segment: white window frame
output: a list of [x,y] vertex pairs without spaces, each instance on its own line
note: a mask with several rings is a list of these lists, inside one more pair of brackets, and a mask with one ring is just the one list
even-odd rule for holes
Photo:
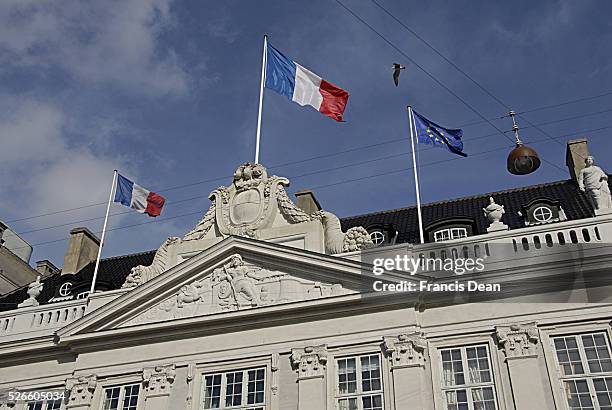
[[386,235],[385,234],[382,230],[377,229],[372,231],[369,235],[372,241],[375,245],[376,246],[380,246],[384,244],[386,239]]
[[72,292],[72,283],[70,282],[65,282],[59,287],[58,292],[58,293],[60,297],[64,297],[71,296]]
[[[442,375],[440,386],[442,397],[441,397],[445,404],[444,408],[448,408],[447,397],[447,392],[462,390],[466,390],[467,402],[469,410],[474,410],[474,405],[472,391],[478,389],[491,388],[493,393],[493,397],[495,409],[499,409],[498,400],[495,381],[493,372],[492,357],[488,344],[484,343],[478,343],[469,345],[455,346],[450,346],[437,349],[437,353],[441,366],[444,362],[442,356],[443,352],[448,351],[454,351],[459,350],[461,356],[462,370],[464,379],[464,383],[447,386],[444,383],[444,371],[443,366],[439,367]],[[486,357],[488,361],[490,381],[486,382],[472,382],[470,379],[467,350],[480,348],[478,347],[484,347],[486,352]]]
[[[612,371],[602,372],[595,373],[591,371],[587,361],[582,336],[600,334],[604,336],[607,343],[608,354],[612,357],[612,344],[609,332],[605,329],[596,330],[578,331],[566,333],[550,335],[550,343],[551,355],[554,361],[557,378],[561,392],[561,401],[566,409],[570,409],[567,394],[565,387],[566,382],[581,380],[585,380],[589,390],[589,394],[594,409],[600,409],[593,382],[594,379],[605,378],[612,378]],[[583,369],[583,373],[568,375],[564,375],[561,370],[561,366],[558,359],[555,341],[560,338],[566,338],[571,337],[575,338],[579,353],[581,365]]]
[[[204,410],[204,403],[205,375],[260,368],[265,368],[265,375],[264,392],[265,402],[264,409],[269,410],[279,409],[278,401],[279,399],[278,394],[271,394],[278,389],[278,371],[272,372],[273,363],[277,363],[273,366],[278,369],[278,355],[275,353],[245,358],[235,357],[223,362],[205,362],[195,363],[194,370],[194,382],[190,385],[188,394],[192,399],[191,410]],[[234,407],[235,410],[241,407]],[[223,392],[223,398],[226,397]]]
[[[447,241],[448,240],[464,238],[468,236],[467,228],[461,227],[454,227],[450,228],[446,228],[440,229],[434,232],[434,241],[437,242]],[[446,237],[442,234],[447,234],[448,236]]]
[[[202,386],[201,388],[202,396],[199,407],[203,410],[215,409],[224,410],[234,409],[239,410],[249,410],[259,408],[265,409],[269,408],[268,404],[269,400],[267,374],[266,365],[248,368],[241,368],[211,372],[202,374]],[[264,379],[263,377],[264,385],[263,391],[264,395],[264,399],[263,403],[248,404],[248,386],[249,380],[248,375],[249,371],[258,371],[263,370]],[[227,406],[225,402],[227,390],[227,375],[233,373],[240,373],[242,374],[241,389],[241,404]],[[220,388],[220,407],[205,407],[205,390],[207,386],[206,378],[211,377],[220,376],[221,381]]]
[[509,376],[504,365],[505,358],[499,349],[494,339],[490,333],[477,335],[460,335],[443,337],[437,340],[429,340],[429,347],[430,353],[434,400],[436,409],[447,409],[446,398],[443,392],[442,388],[444,381],[443,367],[441,357],[441,350],[463,347],[471,347],[475,346],[486,345],[489,357],[491,374],[494,387],[494,394],[496,401],[497,410],[505,410],[514,409],[512,392],[509,385],[505,381]]
[[55,402],[59,402],[60,406],[55,408],[51,407],[50,409],[54,409],[57,410],[62,409],[62,405],[64,400],[60,398],[61,399],[53,400],[54,399],[48,400],[36,400],[26,401],[24,404],[23,409],[27,410],[31,407],[28,406],[31,404],[41,403],[41,410],[45,410],[49,409],[49,405]]
[[143,397],[143,389],[142,382],[137,382],[133,381],[135,382],[131,382],[116,384],[107,384],[102,387],[101,392],[100,409],[105,410],[106,398],[106,394],[107,390],[119,388],[118,406],[117,410],[123,410],[123,402],[125,398],[126,392],[126,388],[133,386],[138,386],[137,404],[136,407],[137,410],[142,409],[144,400]]
[[[547,206],[542,205],[535,208],[532,213],[534,220],[539,223],[545,223],[550,222],[553,218],[553,210],[548,206]],[[549,213],[549,217],[545,219],[539,219],[536,213],[539,210],[545,210]]]
[[[362,397],[380,395],[382,402],[382,410],[386,409],[385,404],[386,399],[385,394],[385,373],[384,358],[380,351],[374,352],[352,353],[341,355],[334,357],[333,365],[334,403],[334,409],[339,409],[339,400],[357,398],[357,405],[359,410],[363,410],[363,404]],[[379,360],[380,384],[380,389],[369,391],[363,391],[362,377],[361,372],[361,358],[376,356]],[[352,393],[341,394],[339,390],[339,384],[338,380],[339,372],[339,360],[355,359],[356,381],[356,391]]]

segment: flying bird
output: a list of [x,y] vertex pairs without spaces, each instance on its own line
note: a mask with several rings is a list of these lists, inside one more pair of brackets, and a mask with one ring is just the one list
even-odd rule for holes
[[402,69],[404,69],[407,67],[401,65],[397,63],[393,63],[393,71],[394,69],[393,75],[393,79],[396,86],[398,86],[399,82],[399,77]]

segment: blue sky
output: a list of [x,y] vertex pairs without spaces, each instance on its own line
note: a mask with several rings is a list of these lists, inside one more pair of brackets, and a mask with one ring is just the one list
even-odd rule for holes
[[[504,165],[511,143],[486,123],[464,126],[482,119],[431,79],[333,0],[216,2],[157,0],[90,2],[81,1],[9,0],[0,4],[0,217],[35,247],[32,260],[48,259],[61,267],[69,229],[78,225],[101,230],[104,205],[18,221],[32,216],[106,201],[113,168],[169,199],[162,217],[171,219],[109,232],[104,257],[157,248],[167,236],[183,236],[209,207],[208,193],[228,179],[240,162],[253,161],[263,33],[269,34],[271,43],[304,66],[351,93],[345,116],[347,123],[339,124],[309,108],[303,108],[270,91],[265,93],[261,161],[273,173],[291,178],[290,192],[313,187],[324,208],[342,217],[415,204],[412,172],[405,171],[344,183],[336,184],[411,167],[405,105],[412,104],[421,113],[447,127],[464,127],[466,159],[438,149],[420,151],[422,201],[427,202],[568,178],[564,164],[565,140],[586,135],[597,163],[612,172],[610,129],[585,132],[612,125],[612,95],[525,114],[526,118],[557,139],[556,143],[519,117],[522,138],[548,161],[533,175],[519,177],[508,174]],[[591,1],[446,2],[378,0],[385,7],[505,103],[518,112],[612,91],[611,21],[612,3]],[[411,58],[488,119],[502,117],[507,111],[369,0],[341,0]],[[154,220],[113,204],[110,229]],[[390,66],[394,61],[406,65],[398,89],[393,85]],[[389,141],[393,142],[310,161],[302,160]],[[511,130],[509,118],[492,120],[501,130]]]

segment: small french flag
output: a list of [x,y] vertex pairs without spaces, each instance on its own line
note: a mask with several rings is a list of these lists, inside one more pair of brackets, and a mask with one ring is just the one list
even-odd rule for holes
[[115,194],[114,201],[130,207],[141,213],[145,213],[153,217],[159,216],[165,202],[165,198],[140,186],[132,181],[117,173],[117,186]]
[[349,96],[348,92],[325,80],[284,55],[268,43],[266,51],[266,68],[265,87],[273,90],[302,106],[310,105],[323,114],[339,122],[343,122],[343,115]]

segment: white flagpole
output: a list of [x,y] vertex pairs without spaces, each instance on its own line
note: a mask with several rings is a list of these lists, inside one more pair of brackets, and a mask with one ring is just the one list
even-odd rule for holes
[[92,295],[94,293],[97,277],[101,255],[104,244],[106,230],[109,214],[111,204],[115,190],[117,181],[117,170],[114,170],[113,175],[113,179],[105,216],[103,227],[100,240],[100,244],[96,261],[93,276],[89,295]]
[[265,81],[266,76],[267,54],[267,35],[264,35],[263,53],[262,60],[261,78],[260,89],[259,101],[258,118],[256,136],[256,140],[255,163],[259,163],[259,153],[260,145],[261,129],[262,115],[263,101]]
[[411,141],[412,153],[414,175],[417,206],[418,220],[419,225],[420,241],[422,245],[425,241],[424,240],[424,235],[422,218],[420,196],[420,188],[418,178],[417,166],[416,157],[416,151],[414,141],[416,130],[416,124],[414,123],[414,119],[413,112],[411,106],[408,106],[409,121]]

